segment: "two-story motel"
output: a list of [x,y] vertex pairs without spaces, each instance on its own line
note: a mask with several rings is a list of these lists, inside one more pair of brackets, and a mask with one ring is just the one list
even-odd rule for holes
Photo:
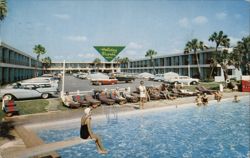
[[42,64],[41,62],[37,62],[37,60],[31,56],[19,50],[14,48],[7,44],[3,42],[0,42],[0,85],[10,83],[17,81],[26,79],[34,77],[36,74],[41,75],[42,73]]
[[[89,73],[94,72],[111,73],[120,72],[120,65],[119,63],[111,62],[103,62],[96,64],[95,64],[92,62],[65,62],[65,70],[67,73],[78,72],[84,72]],[[47,68],[48,71],[53,73],[57,72],[61,72],[63,69],[63,62],[53,62],[49,68]]]
[[[177,53],[179,54],[174,54],[154,57],[153,61],[155,68],[155,70],[156,74],[160,74],[168,72],[175,72],[181,75],[193,77],[197,77],[198,75],[198,67],[196,61],[195,54],[193,53],[186,54],[182,53]],[[148,72],[153,74],[153,65],[150,59],[148,58],[142,58],[144,59],[134,60],[131,61],[127,64],[122,64],[121,67],[121,71],[123,72],[130,73],[134,73],[138,74],[139,73]],[[211,71],[211,65],[210,67],[211,58],[215,52],[215,49],[207,49],[203,51],[198,51],[199,67],[200,65],[201,75],[201,79],[208,79],[210,75]],[[223,71],[220,66],[221,65],[217,65],[217,66],[212,73],[213,78],[214,77],[215,81],[222,81],[224,80],[224,76]],[[236,69],[232,66],[230,66],[228,70],[228,72],[229,78],[233,78],[240,79],[241,74],[241,70]],[[233,49],[228,49],[229,53]],[[223,49],[221,48],[218,50],[220,51]]]

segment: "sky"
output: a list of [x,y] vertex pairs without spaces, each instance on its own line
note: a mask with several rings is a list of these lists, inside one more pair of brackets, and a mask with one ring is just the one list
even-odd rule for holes
[[37,44],[42,44],[46,49],[47,53],[40,58],[50,56],[54,61],[91,62],[96,58],[100,58],[103,62],[105,60],[92,46],[126,46],[124,50],[118,55],[121,57],[129,57],[130,60],[144,58],[147,50],[152,49],[157,51],[158,55],[166,55],[182,53],[186,43],[193,38],[197,38],[210,47],[215,45],[207,40],[213,32],[218,32],[221,30],[230,37],[232,46],[243,37],[249,35],[250,29],[250,0],[7,0],[8,10],[8,14],[4,21],[0,23],[1,35],[1,40],[17,49],[35,57],[33,51],[33,47]]

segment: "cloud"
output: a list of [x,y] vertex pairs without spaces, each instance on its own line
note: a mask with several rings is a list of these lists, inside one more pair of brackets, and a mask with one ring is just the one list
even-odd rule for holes
[[242,40],[239,38],[233,37],[231,36],[229,37],[230,41],[230,45],[232,46],[236,46],[238,41]]
[[83,42],[87,41],[87,37],[85,36],[69,36],[64,38],[68,39],[66,40],[70,40],[76,42]]
[[181,19],[178,21],[180,27],[186,28],[189,27],[189,22],[188,18],[185,17]]
[[128,49],[140,49],[144,47],[140,44],[134,42],[130,42],[127,46]]
[[243,36],[248,36],[249,34],[249,32],[247,31],[242,30],[244,31],[240,31],[240,35]]
[[204,24],[208,22],[207,18],[204,16],[198,16],[196,17],[191,21],[195,24],[201,25]]
[[245,0],[245,1],[250,3],[250,0]]
[[59,19],[66,20],[70,19],[70,15],[66,14],[53,14],[53,16]]
[[227,13],[223,12],[219,12],[221,13],[216,13],[216,15],[215,15],[217,19],[222,20],[226,18],[227,17]]

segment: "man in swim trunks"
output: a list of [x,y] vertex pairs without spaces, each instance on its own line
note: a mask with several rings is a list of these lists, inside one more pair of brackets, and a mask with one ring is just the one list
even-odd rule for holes
[[98,150],[99,153],[102,154],[106,154],[107,152],[104,148],[101,142],[101,140],[99,136],[93,133],[92,129],[91,128],[91,112],[94,108],[98,107],[94,105],[94,106],[89,107],[84,110],[85,114],[81,119],[81,123],[80,136],[82,139],[90,139],[88,138],[95,140],[96,146]]
[[142,81],[140,81],[139,92],[140,90],[140,109],[144,109],[144,102],[145,102],[147,98],[147,93],[145,85],[144,87],[144,82]]

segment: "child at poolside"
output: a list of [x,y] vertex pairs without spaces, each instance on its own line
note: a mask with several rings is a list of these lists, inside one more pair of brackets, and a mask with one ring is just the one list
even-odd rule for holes
[[233,102],[238,103],[240,100],[236,94],[234,97],[234,98]]
[[195,100],[197,106],[201,106],[202,105],[202,101],[200,95],[201,94],[197,94],[197,96]]
[[144,109],[144,102],[145,102],[147,98],[147,93],[145,85],[144,87],[144,82],[142,81],[140,81],[139,92],[140,90],[140,109]]
[[106,154],[107,152],[104,148],[101,142],[101,140],[99,136],[93,133],[92,129],[91,128],[91,111],[98,106],[94,105],[90,106],[92,107],[87,108],[84,110],[85,114],[86,115],[81,118],[81,122],[80,137],[83,139],[90,139],[88,138],[95,140],[96,146],[98,150],[99,153],[102,154]]
[[208,103],[208,98],[206,93],[205,92],[201,99],[203,104],[203,105],[207,105]]

